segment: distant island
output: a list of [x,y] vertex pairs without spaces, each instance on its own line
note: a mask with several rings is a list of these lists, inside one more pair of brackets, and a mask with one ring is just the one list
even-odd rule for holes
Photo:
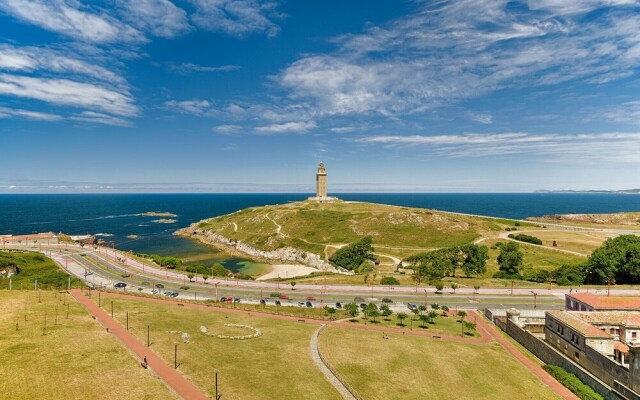
[[162,212],[150,211],[148,212],[136,214],[136,216],[153,217],[177,217],[177,215],[169,212]]
[[591,193],[614,194],[640,194],[640,189],[615,190],[556,190],[550,190],[540,189],[533,192],[536,193]]

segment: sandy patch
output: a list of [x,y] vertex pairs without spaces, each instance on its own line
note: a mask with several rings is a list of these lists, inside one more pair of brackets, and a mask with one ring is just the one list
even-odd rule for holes
[[313,272],[317,272],[318,270],[314,268],[302,265],[280,264],[272,265],[272,271],[255,279],[258,280],[265,280],[277,278],[286,278],[302,276],[311,274]]

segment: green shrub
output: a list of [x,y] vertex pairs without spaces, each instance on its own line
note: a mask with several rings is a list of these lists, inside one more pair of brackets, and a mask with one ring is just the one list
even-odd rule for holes
[[582,400],[605,400],[602,396],[597,393],[590,387],[584,383],[577,377],[559,366],[548,364],[542,367],[558,381],[561,383]]
[[542,240],[536,237],[524,234],[509,234],[508,237],[515,240],[519,241],[538,245],[542,245],[543,244]]
[[271,294],[270,292],[270,297],[275,298],[279,297],[282,294],[279,292],[272,292]]
[[383,277],[380,281],[380,285],[400,285],[400,284],[399,280],[394,277]]
[[373,257],[371,253],[373,250],[372,243],[372,239],[369,235],[356,242],[337,250],[336,253],[328,260],[337,266],[338,266],[348,270],[355,270],[367,259],[372,259]]

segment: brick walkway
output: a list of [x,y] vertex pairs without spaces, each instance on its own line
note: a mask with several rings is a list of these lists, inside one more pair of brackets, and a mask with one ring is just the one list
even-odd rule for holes
[[482,316],[477,319],[477,324],[479,328],[485,331],[485,333],[493,338],[518,360],[528,369],[562,398],[568,400],[579,400],[579,398],[549,374],[539,365],[527,357],[523,354],[499,332],[497,331],[497,327],[486,320]]
[[96,317],[99,322],[113,334],[127,347],[142,360],[146,355],[149,368],[160,378],[184,399],[193,400],[207,399],[209,398],[196,387],[170,366],[116,321],[109,316],[107,312],[102,309],[94,302],[85,296],[78,290],[72,290],[71,295],[94,316]]

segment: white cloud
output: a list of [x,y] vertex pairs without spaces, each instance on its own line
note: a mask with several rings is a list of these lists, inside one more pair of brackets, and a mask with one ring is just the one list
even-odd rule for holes
[[242,37],[250,33],[264,32],[268,36],[276,36],[281,28],[271,20],[282,16],[275,11],[276,4],[272,2],[259,0],[189,0],[197,10],[191,17],[194,24],[203,29],[224,32],[230,35]]
[[0,106],[0,118],[19,117],[29,119],[47,121],[59,121],[63,119],[61,116],[53,114],[21,109],[17,109]]
[[200,72],[224,72],[235,71],[241,69],[241,67],[236,65],[231,65],[209,66],[202,65],[191,63],[182,63],[180,64],[169,64],[169,67],[171,70],[183,73]]
[[242,128],[241,126],[237,125],[220,125],[212,128],[213,131],[217,133],[226,134],[231,134],[238,133]]
[[206,100],[193,99],[195,100],[189,100],[181,101],[171,100],[164,103],[165,107],[167,107],[171,109],[182,113],[199,115],[203,115],[212,108],[210,102]]
[[[416,10],[409,16],[400,18],[382,26],[368,26],[362,34],[341,36],[333,40],[338,49],[331,53],[305,56],[292,64],[274,78],[286,91],[290,100],[314,110],[319,115],[377,114],[387,116],[417,113],[436,107],[479,96],[504,88],[532,85],[552,85],[579,78],[594,83],[631,76],[640,64],[640,14],[632,12],[630,5],[638,3],[624,0],[570,2],[549,0],[537,4],[534,10],[528,10],[523,3],[518,6],[506,0],[444,0],[439,2],[418,3]],[[603,7],[599,17],[586,19],[583,14]]]
[[467,117],[471,120],[479,123],[489,125],[487,124],[492,124],[493,120],[493,116],[489,113],[469,113]]
[[38,70],[43,70],[49,72],[70,74],[87,76],[91,78],[118,84],[125,84],[124,78],[108,69],[99,65],[92,64],[72,56],[56,51],[49,49],[33,47],[17,47],[6,45],[0,45],[0,69],[30,72]]
[[560,162],[565,161],[603,160],[608,162],[629,163],[640,163],[640,154],[637,150],[640,146],[640,132],[622,132],[571,134],[546,134],[514,133],[479,134],[474,133],[466,134],[436,135],[432,136],[422,135],[382,135],[353,139],[356,143],[394,147],[421,146],[421,151],[427,151],[439,156],[465,158],[477,158],[497,156],[511,156],[515,155],[541,158]]
[[182,9],[176,6],[170,0],[124,0],[119,3],[122,10],[122,16],[131,24],[144,32],[148,32],[155,36],[170,38],[188,32],[190,27],[186,12]]
[[113,114],[123,116],[134,116],[138,114],[138,109],[129,93],[125,91],[118,91],[95,84],[78,82],[65,79],[54,79],[0,74],[0,94],[20,97],[43,101],[61,106],[69,106],[96,109]]
[[640,101],[630,101],[618,105],[607,107],[601,110],[594,111],[591,115],[591,117],[600,118],[619,123],[629,123],[635,125],[640,124]]
[[109,43],[118,41],[133,42],[144,41],[144,36],[137,30],[98,10],[93,10],[89,7],[84,7],[76,1],[70,0],[3,0],[0,4],[0,8],[9,14],[21,20],[54,32],[81,40],[98,43]]
[[110,115],[102,113],[98,113],[90,111],[85,111],[78,114],[71,116],[69,119],[82,122],[97,123],[101,124],[126,127],[131,125],[130,121]]
[[315,128],[317,124],[313,121],[307,121],[305,122],[290,122],[279,124],[274,124],[263,126],[255,128],[256,132],[265,134],[282,133],[305,133]]

